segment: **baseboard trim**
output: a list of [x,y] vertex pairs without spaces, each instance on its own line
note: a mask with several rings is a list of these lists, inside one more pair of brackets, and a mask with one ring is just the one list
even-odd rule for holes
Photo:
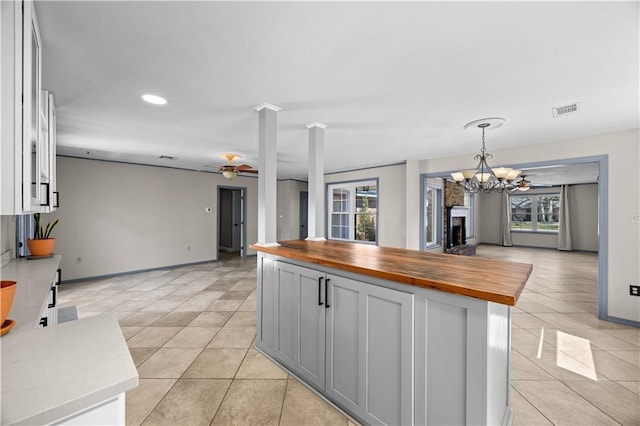
[[640,328],[640,322],[612,316],[607,316],[606,320],[612,322],[618,323],[635,327]]
[[62,281],[61,284],[69,284],[82,282],[123,276],[165,269],[196,265],[208,263],[215,263],[220,262],[216,259],[187,263],[163,266],[144,269],[109,274],[87,277],[71,279]]
[[585,250],[581,249],[565,250],[559,250],[555,247],[549,247],[526,245],[518,245],[514,244],[510,246],[504,246],[503,244],[487,242],[480,242],[475,245],[482,246],[480,245],[495,246],[509,248],[528,248],[535,249],[550,250],[569,253],[573,252],[582,253],[592,253],[597,254],[600,253],[596,250]]

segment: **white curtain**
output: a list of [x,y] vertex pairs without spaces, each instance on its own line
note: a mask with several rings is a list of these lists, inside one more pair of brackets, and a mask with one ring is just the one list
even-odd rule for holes
[[502,195],[501,220],[501,231],[500,244],[504,246],[510,247],[512,246],[511,229],[511,210],[510,201],[507,192],[503,192]]
[[572,247],[570,225],[570,208],[568,200],[568,185],[562,185],[560,190],[559,221],[558,243],[557,250],[568,251],[572,251]]

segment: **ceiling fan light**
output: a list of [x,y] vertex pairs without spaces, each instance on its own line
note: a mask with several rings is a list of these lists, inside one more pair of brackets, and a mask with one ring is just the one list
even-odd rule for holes
[[530,188],[530,186],[526,185],[528,186],[519,186],[516,188],[520,191],[525,192],[523,191],[528,191]]
[[237,176],[237,172],[233,170],[223,170],[223,172],[222,173],[224,177],[228,179],[232,179]]
[[453,172],[455,173],[451,173],[451,175],[455,182],[461,182],[465,179],[463,173],[459,172]]

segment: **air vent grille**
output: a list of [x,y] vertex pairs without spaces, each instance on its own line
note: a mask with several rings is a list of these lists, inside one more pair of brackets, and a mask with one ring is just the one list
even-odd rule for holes
[[553,116],[555,117],[559,117],[574,114],[580,111],[580,104],[578,103],[574,103],[572,104],[558,107],[552,108]]
[[161,155],[160,154],[159,159],[163,159],[172,160],[175,158],[173,156]]

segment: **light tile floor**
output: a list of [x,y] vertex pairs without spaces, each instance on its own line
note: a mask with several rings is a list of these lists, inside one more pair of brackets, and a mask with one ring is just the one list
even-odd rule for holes
[[[258,424],[307,425],[315,424],[346,425],[352,422],[252,348],[255,339],[256,279],[255,258],[226,257],[219,262],[149,272],[62,286],[59,297],[61,306],[77,305],[80,318],[112,310],[117,314],[140,377],[140,386],[127,393],[127,424],[207,425],[254,425]],[[593,254],[556,252],[552,250],[509,248],[480,245],[477,256],[495,257],[534,264],[534,272],[513,313],[512,333],[511,400],[517,425],[604,425],[611,424],[640,425],[640,329],[597,320],[596,314],[597,256]]]

